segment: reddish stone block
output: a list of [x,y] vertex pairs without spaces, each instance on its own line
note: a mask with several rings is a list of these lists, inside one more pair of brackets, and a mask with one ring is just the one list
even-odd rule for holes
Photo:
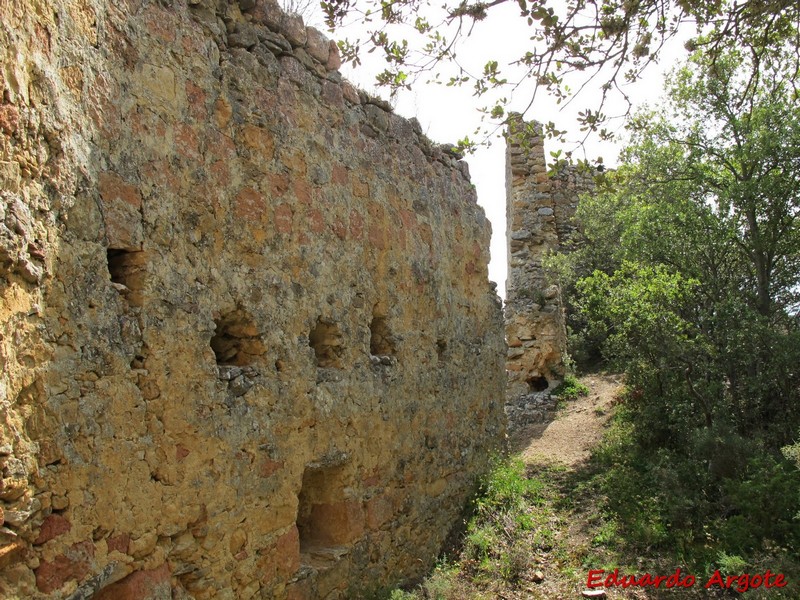
[[126,532],[115,536],[110,537],[106,540],[108,552],[117,551],[127,555],[130,542],[130,536]]
[[267,582],[286,579],[300,568],[300,546],[299,533],[296,526],[292,526],[287,532],[277,538],[271,546],[261,551],[262,557],[259,561],[258,565],[262,575],[262,581]]
[[368,234],[368,238],[371,245],[379,249],[383,249],[386,248],[386,234],[385,229],[376,225],[370,225]]
[[220,160],[213,163],[210,168],[210,172],[213,180],[222,188],[227,187],[230,183],[231,178],[230,175],[230,170],[227,161]]
[[258,472],[261,477],[269,477],[280,469],[284,467],[284,461],[275,461],[267,458],[262,461]]
[[108,172],[100,173],[98,184],[101,197],[104,202],[111,203],[121,201],[125,202],[136,208],[140,208],[142,203],[142,198],[137,187],[127,183],[116,173]]
[[206,146],[205,150],[207,155],[213,158],[221,159],[229,161],[237,157],[238,153],[236,144],[231,137],[213,129],[209,130],[205,130]]
[[413,231],[416,227],[418,222],[416,212],[405,209],[401,209],[399,212],[401,221],[404,228],[409,231]]
[[176,460],[181,461],[189,455],[190,450],[179,444],[176,447]]
[[188,159],[196,161],[200,159],[201,155],[198,138],[196,133],[192,127],[186,124],[180,124],[176,126],[174,138],[175,142],[175,148],[180,155]]
[[176,37],[175,32],[179,29],[176,23],[174,23],[169,14],[158,8],[149,8],[144,18],[144,24],[149,33],[163,42],[170,44],[174,44]]
[[320,211],[316,209],[311,209],[308,213],[307,217],[309,222],[309,227],[310,231],[316,234],[319,234],[323,232],[325,228],[325,221],[324,217]]
[[0,128],[6,135],[11,136],[16,132],[19,122],[19,112],[15,105],[2,105],[0,108]]
[[137,571],[117,582],[106,587],[93,597],[93,600],[154,600],[171,597],[170,572],[168,564],[165,563],[156,569],[143,571]]
[[39,535],[33,543],[35,545],[40,545],[61,535],[70,531],[71,527],[70,523],[66,518],[59,514],[50,514],[43,522],[41,526]]
[[183,88],[186,95],[186,101],[189,105],[189,115],[196,121],[205,121],[208,117],[208,109],[206,109],[206,100],[207,96],[203,89],[192,81],[187,81]]
[[364,220],[363,216],[354,209],[350,212],[350,231],[351,237],[357,239],[361,238],[364,230]]
[[183,35],[181,39],[181,44],[184,56],[201,56],[207,49],[205,45],[204,46],[205,37],[196,35]]
[[289,176],[285,173],[279,173],[277,174],[270,174],[268,177],[270,184],[271,191],[273,196],[281,196],[289,189],[290,185]]
[[189,108],[189,114],[191,118],[197,121],[205,121],[208,117],[208,111],[206,107],[207,94],[203,89],[190,80],[185,83],[185,92]]
[[338,164],[334,164],[332,170],[332,183],[340,185],[347,185],[348,179],[348,172],[346,168],[342,165]]
[[379,485],[381,481],[381,475],[377,470],[370,475],[365,477],[362,481],[365,487],[374,487]]
[[96,124],[99,130],[107,139],[115,139],[119,134],[120,118],[112,104],[104,99],[98,99],[94,104],[90,103],[87,105],[86,112],[87,116],[92,123]]
[[40,23],[35,23],[35,37],[37,41],[37,48],[44,53],[49,55],[51,50],[51,36],[48,30]]
[[336,218],[330,227],[333,232],[339,239],[344,240],[347,238],[347,226],[340,218]]
[[290,234],[293,228],[293,212],[290,206],[286,204],[281,204],[275,207],[275,228],[279,233]]
[[49,593],[59,589],[69,580],[82,580],[90,571],[89,561],[94,555],[94,545],[88,541],[75,544],[64,554],[58,556],[52,561],[41,561],[39,566],[35,571],[37,589],[44,593]]
[[246,187],[241,190],[234,199],[235,205],[235,212],[238,218],[248,221],[260,221],[266,209],[266,202],[263,196],[258,192],[252,188]]
[[296,179],[293,184],[293,190],[296,197],[300,203],[307,205],[311,204],[312,200],[312,191],[309,183],[301,179]]

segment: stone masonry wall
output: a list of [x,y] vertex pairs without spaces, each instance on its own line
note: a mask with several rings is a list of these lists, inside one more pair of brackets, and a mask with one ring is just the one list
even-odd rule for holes
[[335,45],[269,0],[0,0],[0,597],[96,599],[171,598],[354,598],[421,575],[429,566],[503,432],[504,346],[500,306],[487,274],[490,227],[477,203],[465,164],[423,138],[417,123],[399,118],[340,78]]
[[549,281],[541,263],[548,253],[566,251],[570,238],[576,227],[574,217],[580,194],[594,189],[594,176],[572,167],[565,167],[552,176],[548,173],[541,125],[535,122],[525,123],[516,115],[509,126],[506,157],[508,273],[506,287],[505,322],[508,347],[506,366],[508,373],[507,400],[545,390],[561,380],[565,373],[566,331],[564,310],[558,286]]

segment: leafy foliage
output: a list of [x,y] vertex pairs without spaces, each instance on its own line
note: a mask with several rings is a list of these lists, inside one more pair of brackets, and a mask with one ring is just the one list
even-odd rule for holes
[[[535,89],[549,93],[560,103],[568,100],[594,79],[599,83],[600,99],[594,98],[579,113],[581,131],[598,133],[602,139],[611,137],[603,107],[610,93],[628,99],[622,85],[638,80],[647,66],[657,61],[666,42],[682,28],[692,27],[697,36],[688,43],[689,49],[703,49],[713,63],[732,43],[750,52],[756,78],[762,77],[760,68],[776,50],[789,45],[797,48],[800,6],[792,0],[756,2],[685,0],[600,0],[594,3],[586,0],[462,0],[437,7],[417,0],[325,0],[321,2],[328,26],[332,29],[359,15],[370,28],[365,39],[344,40],[341,45],[344,59],[358,65],[362,51],[383,54],[387,67],[377,80],[392,89],[406,87],[423,74],[434,73],[434,79],[449,86],[466,86],[479,98],[494,90],[503,91],[484,111],[498,121],[505,118],[510,95],[525,81],[535,82]],[[509,15],[501,6],[514,4],[519,8],[518,14],[529,30],[520,44],[505,40],[521,49],[515,60],[505,66],[488,52],[482,71],[469,69],[459,61],[460,44],[468,39],[478,22]],[[551,126],[547,133],[555,135],[563,133]],[[570,82],[578,79],[577,89],[570,89]],[[532,106],[536,91],[527,106]]]
[[636,115],[624,166],[608,176],[598,194],[583,201],[578,213],[586,243],[555,267],[574,292],[572,304],[583,320],[577,321],[586,356],[598,352],[626,373],[630,390],[619,418],[624,433],[597,455],[608,468],[602,484],[625,537],[646,547],[676,545],[685,553],[710,545],[728,556],[753,557],[774,545],[800,550],[800,522],[795,519],[800,503],[800,474],[779,451],[794,440],[800,425],[800,113],[792,80],[794,61],[777,54],[756,67],[740,50],[730,50],[712,57],[700,52],[671,78],[668,102],[660,111]]

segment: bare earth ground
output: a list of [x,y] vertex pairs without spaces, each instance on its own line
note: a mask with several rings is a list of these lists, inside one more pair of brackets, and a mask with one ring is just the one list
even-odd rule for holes
[[591,450],[600,440],[607,422],[611,414],[610,410],[622,386],[621,375],[592,374],[582,378],[581,382],[589,388],[589,394],[576,400],[568,402],[566,407],[553,422],[532,424],[518,433],[509,441],[512,451],[519,454],[527,464],[538,463],[557,463],[571,468],[588,458]]

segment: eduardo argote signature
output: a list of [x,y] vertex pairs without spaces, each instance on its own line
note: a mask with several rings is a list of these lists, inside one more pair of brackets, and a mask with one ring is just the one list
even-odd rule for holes
[[[689,588],[694,586],[697,582],[696,576],[689,574],[683,574],[679,568],[669,575],[653,575],[649,573],[639,574],[621,574],[618,569],[607,571],[600,569],[589,570],[587,578],[587,587],[591,588],[632,587],[650,587],[659,588],[662,584],[664,588]],[[725,576],[717,569],[702,586],[707,589],[717,587],[724,589],[732,589],[740,593],[761,587],[768,589],[785,587],[788,583],[782,573],[773,573],[768,569],[762,573],[752,574],[747,573],[731,576]]]

